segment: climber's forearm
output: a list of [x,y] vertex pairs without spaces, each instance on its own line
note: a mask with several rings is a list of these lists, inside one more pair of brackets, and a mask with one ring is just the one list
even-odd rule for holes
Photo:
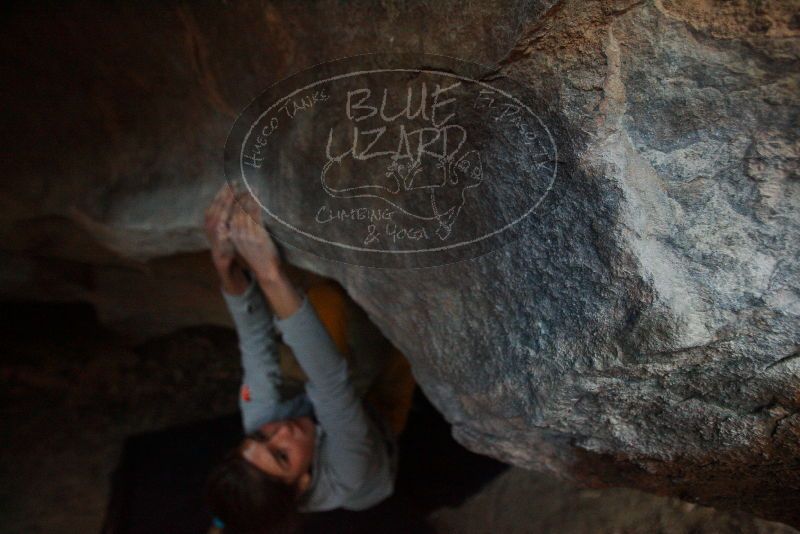
[[279,267],[267,273],[257,273],[257,281],[268,301],[274,313],[278,319],[284,319],[292,315],[299,309],[302,302],[302,296],[293,285],[282,268]]
[[244,291],[239,294],[228,293],[223,289],[222,294],[237,330],[243,373],[239,401],[244,428],[248,432],[254,430],[274,415],[280,404],[280,390],[281,378],[275,328],[265,300],[255,280],[247,281]]
[[231,295],[240,295],[244,293],[248,286],[249,282],[243,269],[235,262],[228,271],[218,271],[218,273],[222,290]]

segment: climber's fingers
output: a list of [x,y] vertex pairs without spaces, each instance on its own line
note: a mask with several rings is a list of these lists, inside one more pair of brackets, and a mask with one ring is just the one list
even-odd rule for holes
[[227,204],[231,203],[233,198],[233,192],[229,184],[226,183],[219,189],[205,213],[205,221],[207,225],[214,226],[221,216],[222,215]]
[[229,222],[226,220],[219,220],[215,228],[217,240],[223,241],[231,239],[231,231]]
[[233,241],[240,246],[247,244],[259,245],[263,246],[269,243],[269,237],[267,232],[263,226],[251,218],[249,214],[243,210],[236,210],[231,218],[230,227],[230,236]]
[[244,210],[238,209],[240,210],[235,210],[231,217],[229,226],[230,228],[230,236],[235,241],[239,241],[246,235],[248,227],[248,222],[250,222],[250,218]]
[[257,194],[254,189],[254,193],[246,192],[239,193],[236,197],[237,202],[241,210],[245,212],[249,217],[257,223],[260,224],[262,220],[262,214],[261,207],[254,196],[254,194]]
[[204,225],[204,229],[208,239],[213,243],[216,238],[217,229],[216,229],[219,219],[220,193],[223,191],[219,191],[205,211],[203,225]]
[[233,212],[233,210],[235,203],[235,196],[231,188],[227,187],[226,194],[221,198],[220,213],[219,217],[222,222],[227,225]]

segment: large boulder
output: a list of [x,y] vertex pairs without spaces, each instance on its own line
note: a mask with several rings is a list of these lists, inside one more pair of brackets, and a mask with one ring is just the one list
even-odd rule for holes
[[204,254],[199,222],[203,208],[223,180],[222,146],[237,114],[267,86],[300,69],[329,59],[378,50],[445,54],[488,65],[494,76],[507,75],[526,87],[558,147],[558,174],[523,235],[478,257],[421,269],[380,269],[333,261],[299,248],[285,247],[290,263],[338,280],[378,327],[410,359],[417,380],[465,446],[523,467],[546,470],[588,485],[626,485],[722,507],[743,508],[772,519],[800,524],[800,356],[797,337],[800,332],[800,174],[800,4],[796,1],[540,1],[497,3],[348,3],[330,2],[185,6],[154,18],[145,7],[18,9],[6,18],[3,37],[7,68],[6,176],[2,184],[3,292],[11,297],[90,299],[110,323],[142,333],[193,323],[225,321]]

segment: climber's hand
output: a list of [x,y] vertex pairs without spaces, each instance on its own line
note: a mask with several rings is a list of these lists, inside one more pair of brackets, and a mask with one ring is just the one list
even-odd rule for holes
[[220,277],[225,290],[232,293],[241,293],[246,287],[247,282],[241,265],[237,261],[236,250],[232,241],[229,236],[229,224],[234,204],[234,192],[228,183],[222,186],[205,212],[204,223],[204,230],[209,244],[213,263]]
[[231,240],[225,236],[226,231],[225,227],[229,222],[234,200],[234,193],[229,185],[225,184],[219,190],[205,212],[204,229],[209,244],[213,262],[219,272],[224,273],[228,271],[235,259],[235,249]]
[[234,203],[237,207],[245,211],[246,214],[258,224],[263,226],[262,213],[262,209],[253,195],[259,195],[258,189],[253,186],[253,194],[246,190],[236,195]]
[[275,244],[261,221],[261,210],[249,195],[243,195],[238,198],[237,205],[234,209],[231,217],[228,234],[239,254],[259,281],[266,282],[273,280],[280,274],[280,254]]

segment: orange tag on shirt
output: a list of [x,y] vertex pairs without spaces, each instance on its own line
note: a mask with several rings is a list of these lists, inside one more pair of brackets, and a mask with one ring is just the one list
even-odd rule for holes
[[251,400],[250,390],[248,386],[245,384],[246,385],[242,385],[240,391],[242,400],[246,402],[250,402]]

